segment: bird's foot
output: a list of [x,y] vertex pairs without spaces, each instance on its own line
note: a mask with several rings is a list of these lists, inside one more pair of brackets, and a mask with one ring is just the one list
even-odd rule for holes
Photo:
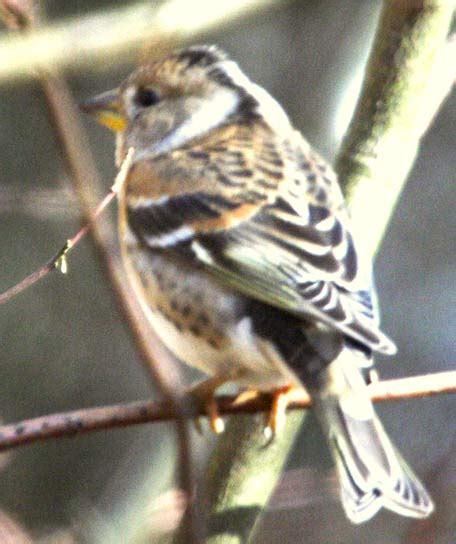
[[293,385],[289,385],[277,389],[271,392],[272,398],[272,402],[267,425],[264,430],[264,433],[268,440],[272,440],[276,434],[282,431],[286,422],[286,411],[289,405],[295,401],[302,399],[303,393],[303,389]]
[[[224,431],[225,427],[224,421],[219,414],[217,402],[215,395],[216,390],[228,381],[225,377],[212,377],[193,386],[190,390],[190,394],[203,406],[208,417],[211,430],[216,434],[220,434]],[[199,432],[203,432],[202,431],[199,419],[195,419],[195,424]]]

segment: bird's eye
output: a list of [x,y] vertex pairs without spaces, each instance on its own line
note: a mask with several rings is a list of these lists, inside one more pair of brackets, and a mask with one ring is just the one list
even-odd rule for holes
[[155,105],[160,101],[160,97],[158,95],[154,90],[145,88],[139,88],[136,93],[134,99],[137,105],[143,107],[147,107]]

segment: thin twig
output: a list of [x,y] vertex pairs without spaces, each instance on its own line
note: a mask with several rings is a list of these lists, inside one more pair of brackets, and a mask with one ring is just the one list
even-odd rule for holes
[[[72,238],[68,239],[61,249],[48,262],[25,278],[21,281],[4,292],[0,294],[0,305],[5,303],[13,298],[23,291],[30,287],[51,272],[57,270],[64,274],[67,272],[67,258],[69,253],[89,232],[93,222],[84,225]],[[131,163],[134,151],[131,147],[116,177],[116,179],[110,191],[103,199],[92,214],[93,221],[99,216],[117,195],[124,181]]]
[[[73,187],[78,198],[83,216],[89,225],[76,234],[76,244],[90,228],[96,253],[114,293],[118,306],[128,325],[135,341],[137,349],[149,373],[161,392],[173,407],[175,418],[179,457],[178,479],[181,487],[188,495],[190,516],[188,534],[188,541],[197,544],[200,540],[199,517],[190,499],[193,493],[194,483],[194,474],[190,451],[190,440],[185,414],[188,408],[179,401],[177,394],[180,385],[173,361],[169,355],[160,345],[150,327],[145,321],[144,315],[124,278],[119,265],[113,257],[106,244],[113,227],[108,221],[95,223],[91,210],[92,205],[98,198],[95,189],[101,186],[96,166],[79,120],[76,105],[64,80],[56,72],[52,73],[37,62],[37,73],[48,107],[49,117],[54,127],[56,136],[69,172]],[[38,9],[33,9],[36,4],[14,0],[14,9],[9,22],[10,28],[28,32],[38,24]],[[66,262],[65,257],[69,248],[68,243],[57,256],[55,264],[59,265],[62,272],[66,271]],[[4,14],[10,9],[12,0],[1,0]],[[48,273],[49,265],[42,268],[40,278]],[[22,287],[29,286],[31,282],[25,282]]]
[[[174,408],[168,399],[161,401],[141,401],[102,407],[78,410],[39,417],[0,427],[0,452],[24,445],[53,438],[66,437],[95,431],[146,423],[172,421],[175,417]],[[379,381],[368,385],[372,401],[379,402],[404,400],[451,393],[456,393],[456,370],[399,379]],[[219,412],[224,415],[266,411],[270,409],[270,398],[266,395],[260,395],[254,399],[238,400],[236,396],[225,395],[217,398]],[[190,392],[186,397],[186,403],[194,407],[186,413],[188,419],[207,415],[204,406],[196,406],[196,400]],[[302,409],[311,407],[311,399],[303,389],[302,395],[289,405],[289,409]]]

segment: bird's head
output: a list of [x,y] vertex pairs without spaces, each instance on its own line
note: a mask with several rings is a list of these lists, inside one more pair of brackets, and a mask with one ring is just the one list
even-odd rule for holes
[[235,62],[229,59],[225,53],[213,46],[195,46],[173,53],[161,60],[146,64],[137,69],[117,88],[97,96],[81,105],[83,110],[94,115],[98,121],[117,133],[121,145],[134,146],[137,150],[160,154],[176,148],[231,120],[245,122],[254,118],[273,116],[282,122],[288,122],[282,109],[268,93],[248,79]]

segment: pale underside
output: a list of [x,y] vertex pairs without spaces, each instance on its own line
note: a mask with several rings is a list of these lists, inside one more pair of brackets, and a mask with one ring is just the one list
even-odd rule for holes
[[[138,251],[137,247],[129,246],[127,265],[128,274],[146,315],[154,329],[171,352],[181,360],[210,376],[219,376],[241,387],[266,391],[289,385],[300,386],[300,381],[283,359],[272,343],[253,334],[250,316],[239,316],[243,303],[243,296],[221,286],[201,271],[183,270],[181,264],[165,255],[153,255]],[[157,282],[157,270],[160,278]]]

